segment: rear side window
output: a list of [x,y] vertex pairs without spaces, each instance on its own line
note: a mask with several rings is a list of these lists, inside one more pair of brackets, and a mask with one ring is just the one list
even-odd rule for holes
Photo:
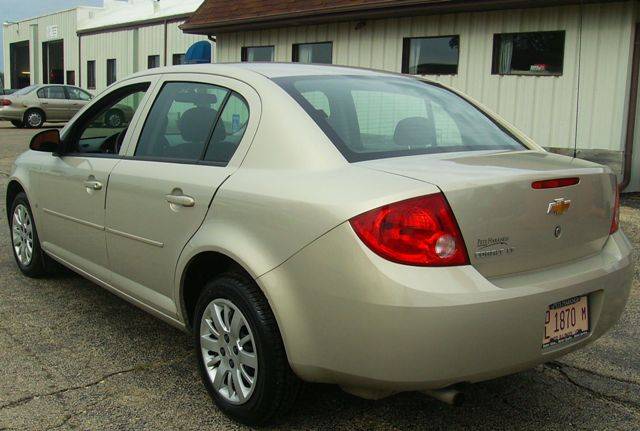
[[453,92],[440,86],[405,77],[363,76],[301,76],[273,79],[303,107],[350,162],[407,155],[480,150],[521,150],[526,148],[523,144],[474,106]]
[[204,161],[220,164],[226,164],[234,153],[244,133],[249,117],[248,107],[242,97],[228,89],[210,84],[186,82],[171,82],[164,85],[150,111],[141,134],[135,154],[137,158],[184,161]]
[[66,96],[64,88],[60,86],[48,86],[38,90],[37,94],[39,98],[50,99],[66,99]]

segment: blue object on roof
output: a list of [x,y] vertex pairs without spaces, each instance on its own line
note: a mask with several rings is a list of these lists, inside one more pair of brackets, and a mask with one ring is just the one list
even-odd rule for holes
[[192,64],[211,63],[211,44],[207,41],[199,41],[190,46],[187,51],[185,55],[185,64]]

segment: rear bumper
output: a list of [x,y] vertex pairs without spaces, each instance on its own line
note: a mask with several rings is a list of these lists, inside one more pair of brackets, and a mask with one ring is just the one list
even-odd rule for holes
[[[258,279],[269,299],[278,320],[292,368],[304,380],[341,384],[345,386],[393,391],[416,390],[442,387],[459,382],[477,382],[520,371],[551,360],[583,346],[601,336],[619,319],[628,298],[632,273],[629,242],[621,231],[613,235],[598,255],[546,270],[488,281],[472,267],[438,268],[422,268],[403,266],[383,260],[360,243],[348,224],[344,224],[312,243],[279,267]],[[590,311],[590,335],[542,351],[545,310],[548,305],[577,295],[589,295]]]
[[11,106],[8,106],[0,108],[0,121],[23,121],[24,109],[18,109]]

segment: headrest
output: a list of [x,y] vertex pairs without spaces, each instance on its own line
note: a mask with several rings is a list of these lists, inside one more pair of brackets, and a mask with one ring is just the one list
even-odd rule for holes
[[434,144],[430,141],[432,140],[433,131],[430,122],[425,117],[411,117],[401,120],[396,126],[394,134],[394,143],[398,146],[409,148],[423,148]]
[[210,130],[207,126],[216,118],[216,111],[212,109],[199,107],[195,107],[184,112],[181,116],[178,122],[178,127],[182,136],[185,141],[197,143],[203,143],[207,138]]

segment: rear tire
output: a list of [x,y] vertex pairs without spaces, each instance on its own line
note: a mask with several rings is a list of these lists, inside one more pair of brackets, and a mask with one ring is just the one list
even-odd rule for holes
[[23,124],[29,128],[41,128],[45,121],[45,117],[43,112],[37,109],[30,109],[25,112]]
[[11,123],[14,127],[18,128],[22,128],[24,127],[24,123],[22,121],[12,120]]
[[[199,368],[205,386],[219,409],[232,418],[247,425],[259,425],[267,423],[286,413],[294,404],[302,384],[290,368],[276,320],[263,293],[248,276],[238,272],[229,272],[213,279],[204,288],[197,303],[194,318],[193,331]],[[254,356],[252,361],[243,358]],[[250,340],[243,343],[238,340]],[[219,372],[222,377],[216,378]]]
[[50,269],[55,265],[54,261],[44,253],[40,245],[39,239],[32,212],[25,192],[20,192],[15,198],[11,205],[11,217],[9,221],[12,249],[16,263],[22,273],[29,277],[36,278],[41,277],[48,274]]

